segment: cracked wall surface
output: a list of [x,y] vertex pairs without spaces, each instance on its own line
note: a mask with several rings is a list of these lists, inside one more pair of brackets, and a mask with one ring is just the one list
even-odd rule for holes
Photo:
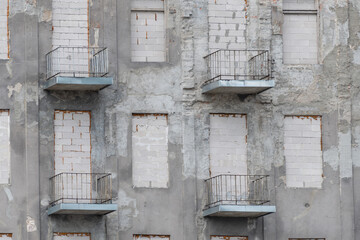
[[[173,240],[187,239],[210,240],[212,236],[246,236],[250,239],[276,240],[289,238],[322,237],[329,239],[354,240],[360,238],[360,191],[357,183],[360,179],[360,96],[359,92],[360,82],[360,3],[356,0],[318,0],[318,64],[291,65],[283,63],[283,5],[281,0],[253,0],[241,1],[241,9],[230,8],[236,15],[226,16],[231,21],[236,21],[239,9],[246,29],[229,30],[213,29],[214,1],[204,0],[165,0],[164,7],[166,61],[158,63],[150,62],[131,62],[131,20],[132,0],[89,1],[88,46],[108,47],[109,56],[109,74],[114,80],[113,85],[98,92],[86,91],[47,91],[42,88],[47,76],[45,56],[53,47],[54,6],[50,0],[9,1],[9,59],[0,59],[0,110],[10,110],[10,160],[11,184],[0,184],[0,234],[12,233],[12,239],[54,239],[54,233],[90,233],[92,239],[133,239],[134,234],[170,236]],[[247,174],[269,174],[270,203],[276,205],[277,212],[261,218],[222,218],[202,217],[207,198],[204,182],[210,175],[210,114],[245,114],[247,123]],[[50,199],[49,178],[54,175],[54,115],[55,111],[91,111],[91,172],[108,172],[112,174],[112,192],[119,210],[104,216],[68,215],[47,216]],[[213,45],[232,39],[231,33],[242,39],[240,45],[250,49],[265,49],[271,52],[275,87],[256,95],[238,96],[234,94],[202,94],[201,87],[207,76],[207,66],[203,57],[210,53]],[[287,188],[284,143],[285,116],[305,116],[322,116],[322,188]],[[168,114],[167,159],[169,179],[167,188],[138,188],[133,186],[132,114]],[[227,0],[228,5],[238,0]]]

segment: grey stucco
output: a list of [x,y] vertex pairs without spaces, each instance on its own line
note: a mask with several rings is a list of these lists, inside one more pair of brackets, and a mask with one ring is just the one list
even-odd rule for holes
[[[64,91],[45,91],[43,87],[46,69],[45,55],[51,48],[51,0],[10,0],[10,60],[0,60],[0,109],[10,109],[11,125],[11,185],[0,185],[0,233],[13,233],[14,240],[51,239],[53,232],[90,232],[94,240],[132,239],[132,234],[169,234],[172,240],[209,240],[211,235],[246,235],[251,240],[283,240],[293,237],[324,237],[328,240],[360,240],[360,189],[357,184],[360,179],[360,23],[360,2],[356,0],[319,0],[319,64],[295,66],[282,64],[282,40],[281,29],[282,1],[249,0],[246,40],[248,48],[270,50],[274,63],[275,87],[257,95],[241,96],[234,94],[202,94],[201,83],[206,80],[207,72],[204,56],[208,54],[207,0],[166,0],[166,8],[168,61],[164,63],[131,63],[130,58],[130,0],[112,0],[90,1],[90,45],[109,47],[110,76],[114,79],[113,85],[98,92]],[[258,219],[236,218],[203,218],[202,211],[206,202],[204,179],[209,178],[209,113],[247,113],[249,174],[270,174],[271,203],[277,206],[277,212]],[[90,110],[92,131],[92,171],[112,172],[114,201],[118,206],[118,211],[105,216],[47,216],[49,198],[49,177],[54,174],[54,139],[53,124],[54,110]],[[322,189],[291,189],[286,187],[285,166],[283,147],[283,123],[285,115],[322,115],[323,164],[324,178]],[[132,188],[131,121],[132,113],[167,113],[169,117],[169,158],[170,183],[168,189]],[[37,231],[27,232],[28,217],[35,220]]]

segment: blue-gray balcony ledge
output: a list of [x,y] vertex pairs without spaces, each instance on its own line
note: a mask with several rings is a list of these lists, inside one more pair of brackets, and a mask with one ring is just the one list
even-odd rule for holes
[[45,82],[44,87],[45,90],[51,90],[55,91],[57,90],[74,91],[98,91],[102,89],[112,85],[113,83],[113,78],[111,77],[69,77],[55,76]]
[[50,207],[48,210],[48,215],[63,214],[87,215],[104,215],[108,214],[117,210],[117,204],[99,204],[77,203],[60,203]]
[[113,77],[108,77],[108,49],[103,47],[99,48],[95,47],[57,47],[51,51],[46,55],[47,69],[46,76],[46,80],[43,86],[45,90],[50,90],[55,91],[59,90],[74,91],[98,91],[113,84]]
[[208,71],[208,76],[206,81],[201,85],[202,93],[227,94],[235,94],[242,95],[257,94],[271,88],[275,87],[275,82],[272,77],[272,63],[269,51],[267,50],[218,50],[204,57],[207,63]]
[[205,180],[207,194],[208,194],[207,204],[203,212],[203,217],[233,217],[256,218],[264,216],[276,212],[276,206],[270,204],[268,186],[268,175],[247,175],[225,174],[221,174]]

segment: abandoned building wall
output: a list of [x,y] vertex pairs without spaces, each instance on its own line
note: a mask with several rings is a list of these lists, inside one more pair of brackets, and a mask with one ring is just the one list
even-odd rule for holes
[[[360,42],[360,3],[356,0],[308,0],[301,4],[293,0],[215,0],[178,1],[174,0],[145,0],[141,1],[121,0],[86,1],[78,6],[71,1],[63,1],[65,12],[57,10],[58,0],[9,1],[9,8],[5,8],[6,1],[0,0],[0,146],[6,142],[5,132],[9,132],[10,146],[4,146],[10,150],[10,183],[4,183],[3,173],[5,168],[0,168],[0,239],[86,239],[144,239],[197,239],[201,240],[220,239],[230,236],[234,239],[258,239],[275,240],[293,238],[318,238],[352,240],[360,237],[360,192],[357,185],[360,174],[359,144],[360,134],[359,110]],[[91,172],[108,172],[112,174],[112,192],[119,210],[104,216],[80,215],[47,215],[50,199],[49,178],[56,174],[55,153],[56,149],[55,128],[56,113],[61,111],[89,112],[91,129],[90,152]],[[204,181],[217,171],[211,164],[211,116],[218,114],[246,116],[246,131],[243,123],[241,137],[246,136],[246,145],[239,143],[243,152],[228,157],[247,159],[246,174],[269,175],[270,200],[277,208],[277,212],[261,218],[228,218],[202,217],[207,198]],[[271,51],[275,87],[255,95],[239,96],[235,94],[203,94],[201,88],[207,77],[207,65],[203,57],[220,48],[232,50],[242,47],[248,49],[262,49]],[[46,81],[46,67],[45,55],[60,44],[56,39],[93,47],[107,47],[109,55],[109,73],[114,79],[114,84],[100,91],[46,91],[43,86]],[[313,171],[316,187],[294,187],[308,173],[302,169],[296,177],[296,184],[288,178],[289,160],[284,144],[295,139],[286,139],[287,117],[295,118],[302,125],[311,118],[321,117],[321,145],[316,148],[316,156],[322,158],[321,171]],[[303,41],[291,41],[300,33],[291,29],[294,23],[284,21],[299,21],[307,15],[310,34],[314,32],[314,16],[316,20],[317,42],[311,52],[303,52],[295,45],[308,44],[315,39],[305,34]],[[153,187],[151,183],[154,172],[148,171],[146,160],[141,158],[142,148],[150,157],[157,157],[155,148],[165,156],[153,169],[163,172],[162,180]],[[147,131],[134,131],[134,116],[166,116],[166,126],[154,120],[144,123],[141,127],[151,130],[157,139],[143,136]],[[71,15],[83,34],[64,35],[59,29],[72,27],[56,19],[63,14]],[[140,175],[143,167],[148,180],[134,182],[134,173]],[[299,56],[308,60],[295,64],[286,61]],[[9,114],[9,131],[5,130],[4,112]],[[138,152],[133,152],[138,139],[144,140]],[[320,133],[316,125],[311,131],[300,134]],[[302,157],[303,151],[291,151],[297,157]],[[293,125],[292,134],[299,134],[297,127]],[[295,11],[304,11],[300,18]],[[7,161],[2,154],[0,163]],[[143,45],[148,36],[152,40]],[[134,166],[134,160],[141,164]]]

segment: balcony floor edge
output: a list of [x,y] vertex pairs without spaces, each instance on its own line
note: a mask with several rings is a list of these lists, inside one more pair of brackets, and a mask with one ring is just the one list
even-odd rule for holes
[[113,212],[117,210],[117,204],[89,204],[69,203],[62,203],[49,207],[48,211],[48,215],[59,214],[74,214],[93,215],[105,215],[109,213]]
[[254,94],[259,93],[275,86],[275,81],[273,80],[220,80],[222,79],[215,81],[202,86],[202,93],[230,93],[247,95],[248,94]]
[[98,91],[104,88],[113,84],[113,78],[111,77],[64,77],[58,76],[52,78],[48,80],[44,83],[44,89],[47,90],[61,90],[82,91]]
[[275,206],[265,205],[217,205],[219,206],[212,207],[204,210],[203,212],[203,216],[206,217],[259,217],[276,212],[276,208]]

